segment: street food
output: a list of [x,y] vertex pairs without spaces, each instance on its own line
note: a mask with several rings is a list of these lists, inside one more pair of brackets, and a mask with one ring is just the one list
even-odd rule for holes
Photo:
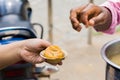
[[119,66],[120,66],[120,54],[117,54],[112,56],[111,55],[110,59],[112,62]]
[[40,55],[42,56],[40,57],[44,57],[42,58],[46,59],[46,62],[54,64],[59,63],[66,57],[66,52],[62,50],[59,46],[55,45],[52,45],[50,46],[43,51],[42,51]]
[[56,46],[57,45],[53,45],[51,46],[50,46],[45,50],[43,56],[44,54],[44,57],[51,59],[60,59],[64,57],[64,54],[60,47]]

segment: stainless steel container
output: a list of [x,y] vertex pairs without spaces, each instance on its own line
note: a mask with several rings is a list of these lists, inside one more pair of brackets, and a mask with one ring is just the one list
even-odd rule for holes
[[111,62],[109,58],[114,55],[119,54],[120,54],[120,39],[115,39],[117,40],[113,40],[107,43],[102,47],[101,52],[103,58],[106,62],[106,79],[104,80],[120,80],[120,66],[116,65],[115,63]]

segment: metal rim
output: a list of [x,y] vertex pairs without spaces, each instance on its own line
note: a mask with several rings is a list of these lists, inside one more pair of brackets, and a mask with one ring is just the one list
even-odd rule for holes
[[120,41],[120,39],[116,39],[108,42],[102,47],[101,52],[102,58],[109,64],[114,67],[118,69],[120,69],[120,66],[117,65],[110,61],[107,57],[105,52],[107,48],[107,47],[116,42]]

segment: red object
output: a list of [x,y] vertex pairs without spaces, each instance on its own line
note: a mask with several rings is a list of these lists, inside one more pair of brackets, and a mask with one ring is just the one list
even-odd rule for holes
[[24,76],[24,70],[18,69],[20,70],[11,71],[13,70],[5,72],[5,77],[15,77],[20,76]]

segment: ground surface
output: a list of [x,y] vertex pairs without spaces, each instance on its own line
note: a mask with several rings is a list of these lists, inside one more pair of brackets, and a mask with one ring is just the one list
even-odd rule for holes
[[[63,61],[63,65],[58,67],[61,69],[56,74],[52,74],[51,76],[51,80],[105,80],[105,62],[102,58],[100,53],[101,49],[105,43],[111,40],[116,39],[120,37],[120,34],[106,35],[108,34],[98,34],[93,30],[92,44],[90,45],[87,44],[88,39],[87,36],[88,29],[83,28],[81,32],[79,32],[79,33],[73,30],[69,20],[69,12],[71,8],[84,4],[88,3],[88,0],[52,0],[53,2],[53,41],[54,39],[53,43],[58,45],[67,51],[68,55],[66,59]],[[48,32],[49,28],[48,24],[47,7],[47,1],[49,0],[30,0],[30,3],[33,9],[33,11],[32,22],[36,22],[41,23],[44,27],[45,31],[44,32],[44,39],[47,40],[48,40]],[[95,3],[97,4],[101,4],[104,0],[96,0]],[[39,80],[49,80],[45,78],[41,79]]]

